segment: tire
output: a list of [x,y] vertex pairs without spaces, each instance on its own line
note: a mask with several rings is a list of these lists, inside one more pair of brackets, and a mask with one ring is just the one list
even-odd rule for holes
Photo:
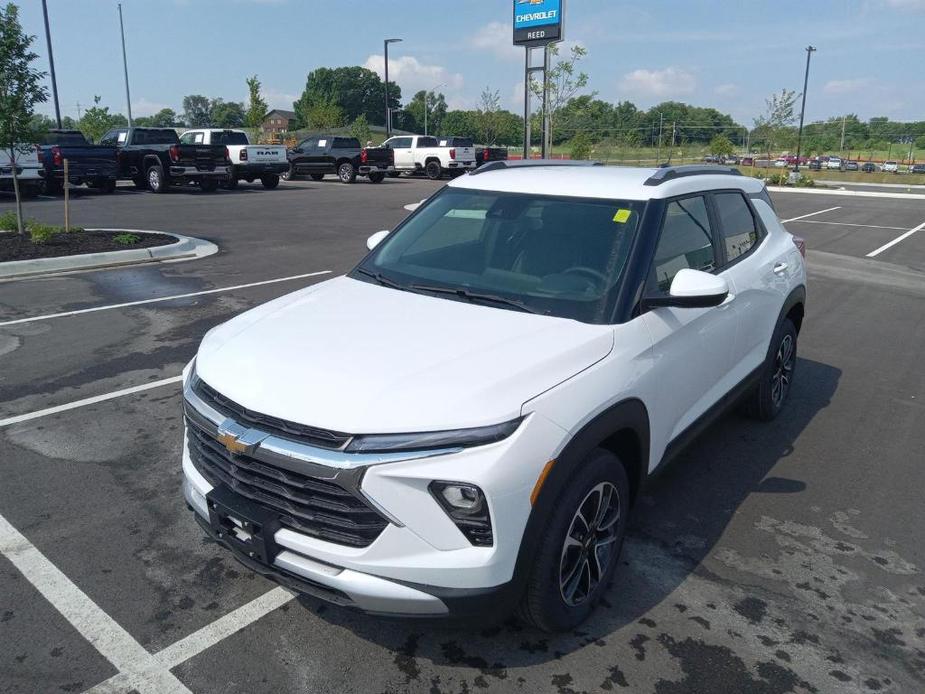
[[280,174],[280,178],[284,181],[292,181],[297,179],[298,177],[290,165],[290,169]]
[[228,190],[233,190],[237,188],[239,184],[239,179],[235,175],[231,175],[221,183],[221,187]]
[[[595,449],[580,465],[556,500],[541,536],[545,539],[534,558],[519,609],[520,618],[542,631],[557,632],[571,630],[587,618],[611,581],[622,547],[630,507],[629,482],[624,466],[615,455],[602,449]],[[588,523],[582,521],[586,517],[601,528],[587,535]],[[607,500],[603,517],[594,518],[602,500]]]
[[52,178],[44,181],[44,191],[46,195],[59,195],[63,193],[63,182]]
[[374,172],[369,174],[368,175],[368,179],[370,183],[377,184],[382,182],[385,177],[385,173],[381,172]]
[[783,408],[792,387],[796,364],[797,344],[797,332],[793,322],[786,318],[778,325],[772,338],[765,364],[762,368],[759,382],[745,400],[745,411],[748,416],[763,421],[770,421],[777,417]]
[[163,169],[160,165],[154,165],[149,167],[146,174],[147,182],[147,187],[153,192],[158,194],[165,193],[169,187]]
[[20,183],[20,192],[23,199],[32,199],[38,196],[42,192],[42,188],[41,184],[29,183]]
[[148,185],[146,177],[142,176],[140,177],[136,177],[132,179],[136,189],[142,190],[146,190],[148,187]]
[[309,175],[312,180],[317,182],[322,181],[325,175],[320,173],[314,173]]
[[431,180],[439,180],[443,173],[442,167],[438,161],[430,160],[425,167],[425,175]]
[[116,189],[116,179],[97,179],[93,184],[102,194],[113,194]]
[[273,174],[267,174],[260,177],[260,181],[265,189],[275,189],[279,185],[280,179],[279,175]]
[[338,176],[342,183],[349,184],[355,183],[357,175],[355,168],[351,162],[343,162],[338,167]]
[[387,172],[387,176],[391,178],[398,178],[402,175],[400,171],[390,171],[392,172]]
[[209,177],[211,178],[202,178],[199,183],[200,190],[205,193],[211,193],[217,190],[220,182],[218,179]]

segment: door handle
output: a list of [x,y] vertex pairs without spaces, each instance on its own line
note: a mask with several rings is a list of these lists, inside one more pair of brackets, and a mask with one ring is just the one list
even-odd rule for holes
[[775,264],[772,270],[775,274],[782,274],[788,269],[789,265],[785,262],[780,262]]

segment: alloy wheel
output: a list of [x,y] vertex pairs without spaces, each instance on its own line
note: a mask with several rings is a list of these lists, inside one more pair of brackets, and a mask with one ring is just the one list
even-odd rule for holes
[[775,408],[780,406],[788,394],[791,384],[795,358],[794,340],[792,334],[787,334],[782,339],[775,357],[774,371],[771,378],[771,398]]
[[619,492],[611,482],[601,482],[590,490],[579,505],[573,517],[563,544],[560,561],[559,587],[562,598],[568,606],[579,606],[591,596],[606,574],[615,555],[618,522],[621,512]]

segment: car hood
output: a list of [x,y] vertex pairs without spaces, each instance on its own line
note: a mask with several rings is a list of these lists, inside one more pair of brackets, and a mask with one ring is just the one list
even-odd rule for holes
[[520,416],[523,403],[567,379],[606,356],[613,347],[613,328],[405,292],[341,276],[283,297],[246,312],[207,333],[197,355],[197,373],[207,384],[248,409],[303,424],[352,433],[397,433],[471,427],[503,422]]

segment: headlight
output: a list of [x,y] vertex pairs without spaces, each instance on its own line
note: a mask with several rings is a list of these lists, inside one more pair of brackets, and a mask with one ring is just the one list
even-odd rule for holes
[[376,434],[355,436],[345,450],[351,452],[378,452],[428,450],[447,448],[463,448],[489,444],[505,439],[515,431],[523,420],[522,417],[504,423],[482,427],[441,431],[399,434]]

